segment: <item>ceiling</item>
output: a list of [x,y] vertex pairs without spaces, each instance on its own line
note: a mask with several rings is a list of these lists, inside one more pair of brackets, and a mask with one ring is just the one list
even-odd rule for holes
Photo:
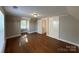
[[79,6],[68,6],[70,7],[65,7],[67,8],[67,12],[78,20],[79,20]]
[[8,6],[4,7],[4,8],[6,12],[6,14],[10,14],[18,16],[31,16],[32,13],[37,12],[38,12],[40,16],[53,16],[56,15],[54,16],[59,15],[65,15],[67,12],[65,8],[66,7],[56,6],[18,6],[18,8],[14,8],[11,6]]
[[77,19],[79,20],[79,7],[77,6],[78,7],[74,6],[75,7],[71,6],[73,7],[69,6],[17,6],[17,8],[13,8],[13,6],[7,6],[3,7],[7,15],[8,14],[19,16],[23,16],[30,17],[32,16],[32,13],[37,12],[40,16],[40,17],[53,16],[59,16],[66,15],[70,14],[71,15]]

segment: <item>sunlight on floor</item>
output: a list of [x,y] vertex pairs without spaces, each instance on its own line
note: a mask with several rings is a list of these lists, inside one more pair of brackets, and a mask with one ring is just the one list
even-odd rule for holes
[[25,35],[21,37],[21,40],[26,42],[27,44],[28,40],[26,33]]
[[28,39],[26,34],[24,35],[20,38],[19,45],[20,46],[22,46],[26,44],[27,42],[28,44]]

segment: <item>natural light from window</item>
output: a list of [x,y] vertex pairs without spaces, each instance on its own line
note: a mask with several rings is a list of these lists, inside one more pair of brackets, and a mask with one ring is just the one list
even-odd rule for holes
[[3,51],[4,47],[4,15],[0,10],[0,53],[5,51]]
[[21,20],[21,29],[26,29],[27,28],[27,24],[26,20]]

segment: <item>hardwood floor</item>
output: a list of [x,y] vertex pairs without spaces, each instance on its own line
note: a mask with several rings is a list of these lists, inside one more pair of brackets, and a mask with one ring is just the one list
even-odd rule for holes
[[21,35],[23,36],[9,39],[7,39],[5,51],[5,53],[64,53],[75,52],[79,52],[79,51],[78,47],[64,42],[60,41],[50,37],[40,34],[36,33],[31,33],[33,34],[23,34]]

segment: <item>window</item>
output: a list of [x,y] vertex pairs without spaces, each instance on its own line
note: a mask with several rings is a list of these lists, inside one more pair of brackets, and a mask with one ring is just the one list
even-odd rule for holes
[[21,20],[21,29],[26,29],[27,27],[27,25],[26,22],[27,24],[26,20]]
[[0,53],[3,52],[5,40],[4,42],[4,15],[0,10]]

